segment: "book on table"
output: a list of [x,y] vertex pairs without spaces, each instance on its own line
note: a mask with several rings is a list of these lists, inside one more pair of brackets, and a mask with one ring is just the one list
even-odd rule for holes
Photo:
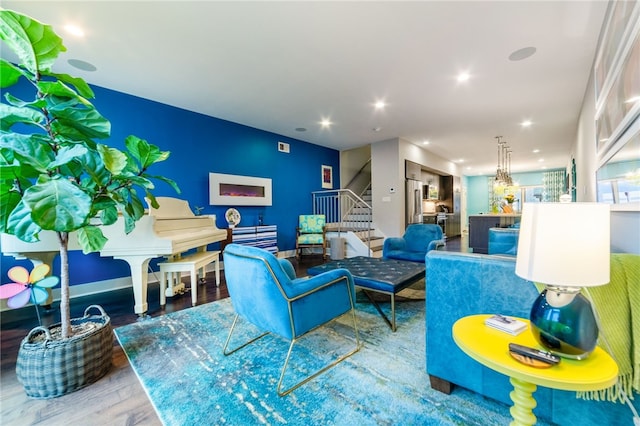
[[497,314],[489,317],[485,320],[485,324],[490,327],[515,335],[519,334],[527,328],[527,324],[525,322],[509,317],[502,315]]

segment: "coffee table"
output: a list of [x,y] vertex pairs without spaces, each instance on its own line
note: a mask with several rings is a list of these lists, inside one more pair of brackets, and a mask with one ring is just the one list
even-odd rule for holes
[[[312,275],[317,275],[324,272],[340,268],[347,269],[353,276],[355,286],[363,290],[365,294],[373,304],[392,331],[396,332],[395,297],[397,293],[425,276],[425,264],[421,263],[387,259],[360,256],[341,260],[332,261],[308,269],[307,274]],[[370,295],[370,291],[389,295],[391,303],[391,321],[385,314],[375,299]]]

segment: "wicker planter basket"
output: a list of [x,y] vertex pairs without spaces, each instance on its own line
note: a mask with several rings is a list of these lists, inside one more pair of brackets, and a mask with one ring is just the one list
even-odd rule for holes
[[[112,363],[113,337],[110,319],[100,305],[91,305],[85,309],[84,317],[71,320],[72,328],[87,327],[91,330],[66,339],[55,338],[51,336],[60,333],[60,323],[47,327],[37,327],[31,330],[21,343],[17,359],[16,368],[17,378],[22,384],[27,395],[32,398],[43,399],[56,397],[73,392],[98,380],[110,370]],[[101,315],[89,315],[88,311],[94,307],[100,311]]]

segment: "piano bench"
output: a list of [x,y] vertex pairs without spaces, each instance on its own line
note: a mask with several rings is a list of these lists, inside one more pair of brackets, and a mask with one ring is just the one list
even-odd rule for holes
[[[161,306],[166,305],[166,295],[167,285],[173,285],[174,273],[189,272],[191,280],[191,287],[192,305],[196,306],[197,296],[198,278],[204,278],[205,274],[205,266],[215,261],[216,286],[220,286],[220,280],[219,257],[220,251],[201,251],[158,264],[160,268],[160,302]],[[176,279],[180,281],[180,274]],[[200,271],[200,276],[197,275]]]

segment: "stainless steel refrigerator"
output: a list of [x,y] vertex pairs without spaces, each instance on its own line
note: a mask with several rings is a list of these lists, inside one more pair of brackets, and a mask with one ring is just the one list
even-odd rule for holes
[[423,197],[423,184],[421,181],[410,179],[406,179],[405,194],[406,200],[405,207],[406,225],[414,223],[422,223],[423,221],[422,201]]

